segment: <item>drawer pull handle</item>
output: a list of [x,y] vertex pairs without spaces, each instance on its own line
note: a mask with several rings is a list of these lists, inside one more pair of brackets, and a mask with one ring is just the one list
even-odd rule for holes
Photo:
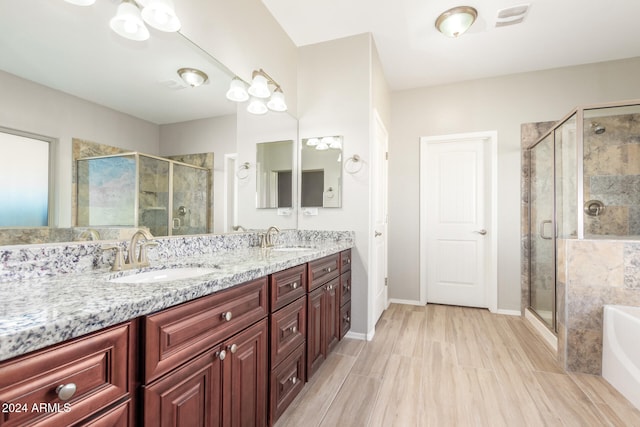
[[232,318],[232,314],[229,310],[229,312],[225,312],[221,314],[222,319],[226,321],[230,321]]
[[60,385],[56,388],[56,392],[60,400],[65,401],[71,399],[75,393],[77,389],[76,385],[74,383],[70,383],[68,384]]
[[296,333],[298,329],[297,328],[296,326],[293,326],[289,328],[292,333]]
[[223,360],[226,358],[226,351],[224,350],[221,351],[217,352],[216,351],[215,356],[218,358],[222,361]]
[[297,289],[298,287],[298,282],[294,282],[289,285],[292,289]]
[[237,352],[238,348],[237,344],[233,344],[227,348],[233,354],[235,354]]
[[294,376],[290,378],[290,380],[294,385],[298,382],[298,378],[295,376]]

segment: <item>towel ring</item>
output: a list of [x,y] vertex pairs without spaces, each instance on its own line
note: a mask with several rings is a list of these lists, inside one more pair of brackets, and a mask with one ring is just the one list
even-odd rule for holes
[[243,180],[249,177],[250,162],[246,162],[239,166],[239,167],[236,173],[236,175],[239,179]]
[[345,171],[350,174],[358,173],[362,169],[364,162],[359,155],[355,154],[345,160],[344,167]]

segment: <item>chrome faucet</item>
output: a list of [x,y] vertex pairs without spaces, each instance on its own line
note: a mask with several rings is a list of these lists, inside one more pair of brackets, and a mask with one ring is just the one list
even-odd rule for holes
[[[133,235],[130,241],[126,261],[124,258],[122,248],[116,245],[106,246],[101,249],[106,250],[110,250],[112,249],[116,251],[115,258],[112,267],[112,271],[119,271],[145,267],[149,266],[149,261],[147,256],[146,249],[149,246],[158,244],[153,238],[152,234],[145,229],[138,229]],[[140,245],[139,251],[138,249],[138,245]]]
[[277,235],[280,231],[277,227],[273,226],[270,226],[267,230],[262,236],[261,243],[261,247],[264,248],[270,247],[274,246],[272,238],[272,235],[275,234]]

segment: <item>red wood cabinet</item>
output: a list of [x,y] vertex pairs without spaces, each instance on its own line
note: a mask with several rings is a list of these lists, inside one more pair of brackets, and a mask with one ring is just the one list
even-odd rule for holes
[[[125,405],[127,410],[113,417],[121,426],[133,421],[133,414],[127,409],[135,388],[136,333],[135,322],[128,322],[104,330],[0,363],[0,401],[5,409],[0,418],[0,427],[29,425],[52,426],[72,425],[81,422],[89,422],[117,405]],[[97,420],[94,425],[100,425]]]
[[211,349],[144,388],[144,425],[150,427],[219,426],[267,426],[267,332],[268,328],[266,318]]

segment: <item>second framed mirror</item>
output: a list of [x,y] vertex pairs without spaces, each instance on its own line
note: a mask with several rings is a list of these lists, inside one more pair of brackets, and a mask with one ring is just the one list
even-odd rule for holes
[[342,148],[343,140],[342,136],[322,136],[302,139],[301,154],[301,173],[300,177],[301,193],[301,207],[313,207],[334,208],[341,207],[342,191]]

